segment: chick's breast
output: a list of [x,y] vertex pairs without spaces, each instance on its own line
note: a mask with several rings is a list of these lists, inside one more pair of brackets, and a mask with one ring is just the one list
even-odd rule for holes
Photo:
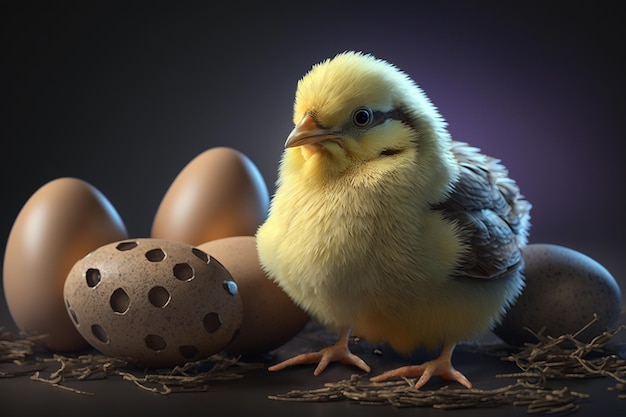
[[378,246],[383,250],[389,250],[388,245],[381,246],[378,240],[384,227],[377,219],[382,211],[379,198],[366,204],[360,187],[344,186],[336,182],[322,183],[311,181],[297,172],[284,172],[281,177],[290,179],[282,183],[272,202],[271,215],[258,231],[257,236],[259,256],[262,264],[269,274],[299,305],[324,324],[336,328],[349,324],[360,304],[377,292],[377,281],[369,282],[373,271],[385,266],[375,264],[379,262],[378,257],[372,258],[372,251]]

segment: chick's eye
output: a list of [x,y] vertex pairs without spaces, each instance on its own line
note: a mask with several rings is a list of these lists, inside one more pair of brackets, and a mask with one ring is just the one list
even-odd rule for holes
[[354,124],[358,127],[365,127],[371,122],[372,118],[372,113],[370,109],[366,108],[359,108],[354,111],[352,118]]

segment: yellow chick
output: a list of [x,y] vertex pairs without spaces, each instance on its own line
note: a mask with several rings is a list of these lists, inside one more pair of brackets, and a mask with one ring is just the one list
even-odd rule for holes
[[452,141],[442,117],[421,89],[402,71],[385,61],[363,53],[345,52],[314,66],[298,83],[294,108],[295,127],[287,139],[280,165],[276,192],[272,200],[269,216],[257,233],[257,248],[262,267],[299,306],[322,324],[339,332],[338,343],[319,352],[302,354],[268,368],[275,371],[296,364],[319,363],[313,374],[319,375],[332,360],[354,365],[369,373],[371,367],[349,350],[348,341],[351,333],[372,342],[387,342],[398,352],[409,354],[419,347],[441,349],[439,357],[423,364],[392,370],[370,379],[375,382],[395,377],[419,377],[416,388],[423,386],[431,376],[440,376],[471,387],[469,380],[450,364],[456,342],[473,338],[495,325],[523,288],[523,263],[520,250],[527,242],[530,206],[499,161],[462,142]]

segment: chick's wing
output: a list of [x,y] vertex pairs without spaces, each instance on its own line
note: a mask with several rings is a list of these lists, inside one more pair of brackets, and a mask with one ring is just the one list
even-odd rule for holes
[[508,172],[498,160],[482,154],[475,148],[461,142],[454,142],[453,151],[460,165],[460,174],[448,199],[432,208],[441,211],[445,218],[458,224],[462,238],[468,247],[461,260],[457,273],[460,276],[488,279],[492,279],[504,276],[521,266],[522,260],[520,249],[525,243],[530,206],[520,194],[515,182],[508,177]]

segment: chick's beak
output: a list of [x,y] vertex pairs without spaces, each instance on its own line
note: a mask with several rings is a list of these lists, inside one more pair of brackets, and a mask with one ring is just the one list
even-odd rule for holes
[[338,135],[327,129],[320,128],[317,123],[311,115],[308,112],[289,135],[285,143],[284,147],[287,148],[300,146],[308,144],[314,144],[326,140],[337,140],[341,138]]

